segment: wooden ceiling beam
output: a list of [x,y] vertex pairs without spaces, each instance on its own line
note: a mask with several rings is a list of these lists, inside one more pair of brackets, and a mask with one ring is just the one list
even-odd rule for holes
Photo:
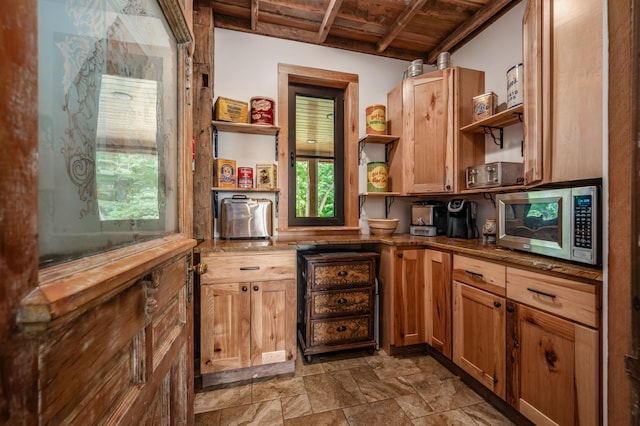
[[343,0],[331,0],[327,10],[325,14],[318,34],[318,38],[317,42],[321,44],[326,40],[327,36],[332,25],[342,4]]
[[423,7],[427,0],[413,0],[411,4],[407,6],[396,20],[387,33],[378,43],[376,49],[379,53],[384,51],[389,45],[404,29],[409,23],[416,13]]
[[520,2],[522,0],[495,0],[480,9],[469,19],[463,23],[437,46],[427,55],[427,62],[433,65],[436,61],[438,56],[441,52],[452,51],[457,47],[462,46],[465,39],[480,28],[484,27]]
[[257,25],[258,24],[259,0],[252,0],[251,3],[251,29],[252,31],[256,31]]

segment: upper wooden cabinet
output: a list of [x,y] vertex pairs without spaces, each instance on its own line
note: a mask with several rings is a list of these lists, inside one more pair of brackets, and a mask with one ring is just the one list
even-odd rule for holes
[[523,18],[523,57],[525,78],[524,97],[524,129],[525,137],[524,166],[525,184],[557,182],[598,178],[602,178],[602,123],[603,17],[602,2],[597,0],[529,0]]
[[464,188],[465,168],[471,165],[485,163],[484,136],[476,133],[463,133],[458,130],[472,121],[472,98],[484,92],[484,72],[457,67],[453,67],[405,79],[388,94],[388,112],[389,130],[391,134],[400,135],[399,141],[394,144],[389,154],[389,173],[390,191],[399,192],[403,194],[454,193]]

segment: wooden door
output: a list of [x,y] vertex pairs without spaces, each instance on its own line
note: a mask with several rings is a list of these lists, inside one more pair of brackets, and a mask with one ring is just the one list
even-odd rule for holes
[[422,343],[426,343],[425,310],[426,297],[425,290],[425,249],[408,249],[397,251],[396,256],[396,262],[393,280],[393,315],[395,346],[404,346]]
[[504,399],[506,392],[506,332],[505,299],[491,293],[454,281],[453,337],[453,359],[455,363],[493,392]]
[[413,175],[409,180],[408,193],[447,192],[453,190],[453,113],[453,103],[452,70],[448,69],[427,74],[410,80],[410,87],[407,94],[405,116],[405,121],[408,127],[405,154],[405,172]]
[[250,283],[251,301],[251,366],[260,365],[293,360],[295,351],[296,298],[296,285],[295,280],[277,280],[279,281],[255,282]]
[[543,117],[542,46],[542,0],[528,0],[523,18],[523,58],[524,80],[524,154],[524,174],[525,184],[540,182],[543,177]]
[[451,279],[452,275],[452,267],[451,254],[433,250],[425,250],[425,259],[426,293],[427,297],[426,308],[426,324],[427,342],[435,349],[450,359],[452,355],[452,343],[451,338],[452,326],[451,322],[452,308],[451,291],[452,283]]
[[599,358],[599,336],[597,331],[520,304],[509,302],[508,310],[509,350],[513,365],[509,366],[509,402],[524,415],[536,424],[543,425],[600,425]]
[[250,366],[250,328],[251,314],[250,309],[251,289],[251,283],[231,283],[227,284],[201,285],[201,305],[200,367],[202,375],[219,371],[246,367]]

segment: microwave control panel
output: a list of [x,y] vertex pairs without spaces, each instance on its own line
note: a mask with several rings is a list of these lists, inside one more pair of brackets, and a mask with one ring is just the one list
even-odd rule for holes
[[593,224],[593,200],[591,195],[578,195],[574,197],[574,246],[580,248],[589,249],[593,248],[592,238]]

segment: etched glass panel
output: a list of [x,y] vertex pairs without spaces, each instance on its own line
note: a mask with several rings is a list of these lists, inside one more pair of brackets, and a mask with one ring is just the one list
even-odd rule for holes
[[176,40],[156,0],[40,0],[38,4],[39,156],[39,219],[40,265],[47,266],[174,233],[178,228],[177,198],[178,106],[177,71],[178,53]]

